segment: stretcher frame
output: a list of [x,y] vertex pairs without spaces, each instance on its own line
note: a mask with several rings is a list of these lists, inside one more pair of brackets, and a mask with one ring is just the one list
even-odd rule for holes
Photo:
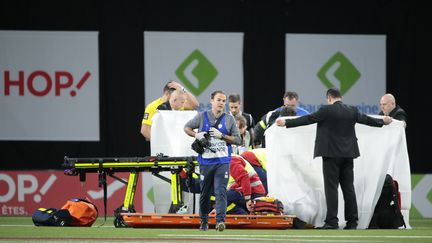
[[[79,176],[80,181],[85,181],[87,173],[98,173],[98,186],[103,187],[105,220],[106,220],[107,190],[107,175],[127,185],[125,196],[123,204],[115,210],[114,227],[121,227],[148,228],[198,228],[200,223],[199,215],[195,214],[175,214],[180,207],[183,206],[182,193],[180,186],[180,173],[183,168],[186,168],[188,178],[192,179],[192,174],[198,164],[196,156],[178,157],[170,157],[159,155],[158,156],[136,157],[119,157],[91,158],[74,158],[64,157],[63,167],[67,168],[65,172],[68,175]],[[171,183],[171,192],[172,206],[168,214],[156,214],[136,213],[133,203],[135,195],[139,172],[150,172],[154,175],[170,183]],[[226,223],[228,228],[245,229],[286,229],[293,228],[294,221],[297,217],[294,215],[226,215]],[[117,172],[130,172],[128,182],[114,175]],[[165,178],[158,174],[163,171],[171,171],[171,179]],[[209,226],[213,228],[216,223],[214,215],[209,215]]]
[[[192,179],[192,174],[195,170],[195,166],[198,166],[197,156],[175,157],[169,157],[162,155],[157,156],[135,157],[111,157],[89,158],[74,158],[64,157],[64,162],[62,166],[66,168],[65,174],[75,176],[79,176],[80,181],[85,182],[87,173],[98,173],[98,186],[103,188],[104,196],[104,209],[106,220],[107,190],[107,175],[127,185],[126,191],[123,204],[115,210],[114,226],[119,227],[127,227],[123,220],[121,213],[135,213],[133,201],[134,201],[137,184],[139,176],[139,172],[150,172],[155,176],[164,180],[171,184],[171,194],[172,206],[169,213],[175,213],[184,203],[182,197],[182,192],[180,186],[180,173],[183,168],[186,168],[188,177]],[[129,179],[126,181],[114,175],[117,172],[129,172]],[[164,171],[171,171],[171,178],[169,179],[159,174]]]
[[[200,225],[200,219],[198,214],[157,214],[135,213],[122,213],[123,221],[129,226],[135,228],[194,228],[198,229]],[[289,229],[293,228],[295,217],[295,215],[226,215],[225,222],[227,228],[232,229]],[[215,215],[209,215],[209,227],[214,228],[216,224]]]

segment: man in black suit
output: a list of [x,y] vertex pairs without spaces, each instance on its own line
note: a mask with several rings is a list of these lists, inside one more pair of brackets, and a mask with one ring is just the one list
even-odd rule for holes
[[344,104],[339,90],[333,88],[328,90],[326,94],[328,105],[324,105],[316,112],[308,115],[293,119],[280,119],[276,121],[278,126],[294,127],[316,123],[317,125],[314,154],[314,158],[321,156],[323,161],[323,167],[324,185],[327,208],[325,223],[320,229],[338,229],[338,186],[341,185],[345,203],[345,219],[347,222],[345,229],[357,229],[358,213],[355,191],[354,186],[353,159],[360,155],[355,130],[355,123],[361,123],[369,126],[380,127],[391,123],[392,118],[386,115],[381,119],[373,118],[359,112],[356,107]]

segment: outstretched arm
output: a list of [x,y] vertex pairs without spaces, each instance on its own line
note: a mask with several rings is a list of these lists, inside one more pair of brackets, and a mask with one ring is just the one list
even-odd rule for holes
[[383,118],[374,118],[367,115],[359,112],[357,118],[357,122],[365,125],[377,127],[382,127],[383,125],[387,125],[391,123],[392,122],[392,118],[389,116],[383,116]]
[[284,126],[288,128],[291,127],[295,127],[300,126],[307,125],[319,122],[322,118],[321,114],[317,112],[314,113],[309,115],[308,115],[292,119],[282,119],[280,118],[276,120],[276,124],[279,126]]
[[276,123],[277,125],[283,127],[281,126],[285,126],[285,119],[279,118],[276,120]]

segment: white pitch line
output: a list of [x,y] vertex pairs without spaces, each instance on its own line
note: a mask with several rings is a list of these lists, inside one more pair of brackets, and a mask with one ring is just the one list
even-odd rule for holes
[[[331,242],[329,243],[338,242],[346,242],[359,243],[363,243],[366,242],[362,239],[363,240],[358,240],[336,239],[297,239],[299,238],[292,239],[284,238],[286,239],[276,238],[264,238],[242,237],[227,237],[222,239],[219,237],[214,236],[216,235],[209,235],[207,238],[205,235],[201,236],[196,236],[196,235],[193,237],[184,237],[188,239],[212,240],[216,240],[233,241],[233,240],[238,241],[268,241],[297,242],[318,242],[322,243]],[[373,242],[377,243],[381,242],[385,242],[387,241],[377,240],[370,240],[367,242]],[[181,236],[172,236],[178,239],[179,238],[184,238]]]
[[[226,237],[247,237],[245,238],[251,237],[264,238],[268,237],[275,238],[283,238],[288,237],[293,238],[402,238],[423,239],[432,239],[432,236],[405,236],[383,235],[376,236],[366,235],[362,236],[348,235],[287,235],[233,235],[224,235],[221,234],[217,235],[209,235],[209,237],[215,237],[219,238]],[[181,234],[183,235],[165,234],[159,234],[159,236],[172,237],[197,237],[197,235],[187,235]]]
[[[359,242],[363,243],[365,241],[363,240],[357,240],[335,239],[330,239],[326,240],[316,239],[283,239],[267,238],[263,238],[241,237],[227,237],[222,239],[219,237],[214,236],[216,235],[209,235],[207,238],[205,235],[201,236],[196,235],[192,237],[175,236],[173,235],[174,238],[200,239],[201,240],[211,240],[238,241],[274,241],[291,242],[289,241],[298,242],[351,242],[355,243]],[[372,241],[367,241],[370,242],[385,242],[387,241],[374,240]]]
[[0,225],[0,227],[37,227],[34,225]]
[[[37,227],[39,226],[31,225],[0,225],[0,227]],[[103,228],[116,228],[113,226],[107,226],[103,225],[103,226],[94,225],[90,227]]]

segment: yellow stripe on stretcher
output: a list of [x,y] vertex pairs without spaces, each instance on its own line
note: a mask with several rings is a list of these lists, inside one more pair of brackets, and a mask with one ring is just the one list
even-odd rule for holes
[[133,201],[135,195],[136,187],[138,176],[137,172],[131,172],[129,176],[128,185],[127,184],[126,194],[124,200],[123,206],[128,209],[132,205]]
[[171,194],[172,204],[177,205],[181,199],[178,198],[177,183],[178,185],[177,178],[177,174],[172,173],[171,176]]
[[[102,168],[120,168],[141,167],[148,167],[169,166],[186,166],[188,162],[186,160],[182,161],[164,161],[158,162],[160,161],[154,162],[103,162],[102,164]],[[83,169],[88,168],[96,168],[94,169],[100,168],[99,162],[96,162],[92,163],[75,163],[73,167]],[[197,161],[193,161],[194,165],[198,167],[198,163]]]
[[177,189],[176,191],[178,196],[178,200],[180,203],[183,202],[182,193],[181,189],[180,178],[179,174],[176,174],[177,181],[176,186],[177,184]]

